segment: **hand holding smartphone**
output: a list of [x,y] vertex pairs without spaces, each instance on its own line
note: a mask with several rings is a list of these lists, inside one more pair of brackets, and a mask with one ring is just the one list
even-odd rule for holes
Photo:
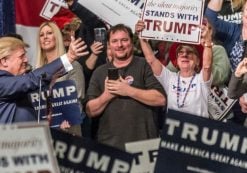
[[111,80],[117,80],[119,77],[119,73],[117,68],[108,68],[108,79]]
[[106,42],[106,29],[104,28],[94,28],[94,40],[102,43],[103,44],[107,43]]

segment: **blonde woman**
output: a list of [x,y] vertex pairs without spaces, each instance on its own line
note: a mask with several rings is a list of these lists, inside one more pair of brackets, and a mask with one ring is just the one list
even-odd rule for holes
[[[53,61],[59,56],[65,53],[65,48],[63,42],[63,38],[60,30],[56,24],[52,22],[45,22],[40,25],[38,32],[37,45],[37,59],[36,68],[41,67],[44,65]],[[57,79],[56,78],[56,82],[66,80],[75,80],[78,96],[79,102],[84,98],[85,94],[85,87],[83,70],[81,65],[76,61],[75,60],[72,64],[73,68],[68,74]],[[68,132],[77,135],[81,136],[81,130],[80,125],[76,125],[71,127],[68,123],[69,122],[65,122],[61,124],[61,128],[66,129],[68,128]]]

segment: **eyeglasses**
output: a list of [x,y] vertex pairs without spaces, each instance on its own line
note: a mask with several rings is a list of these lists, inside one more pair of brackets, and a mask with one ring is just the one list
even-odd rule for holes
[[189,50],[180,50],[179,52],[178,50],[178,54],[177,52],[178,56],[180,56],[186,54],[186,55],[190,55],[195,54],[193,51]]

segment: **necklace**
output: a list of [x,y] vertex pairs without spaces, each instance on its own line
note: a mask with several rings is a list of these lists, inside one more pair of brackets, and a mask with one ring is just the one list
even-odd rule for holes
[[180,93],[179,95],[180,85],[180,73],[178,73],[177,89],[177,104],[178,108],[180,108],[184,107],[185,100],[191,87],[192,81],[193,81],[195,77],[195,73],[193,76],[190,81],[189,85],[187,89],[181,105],[179,103],[179,97]]

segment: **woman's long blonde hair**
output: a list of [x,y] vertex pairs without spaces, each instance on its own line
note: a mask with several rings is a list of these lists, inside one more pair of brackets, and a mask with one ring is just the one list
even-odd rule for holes
[[58,57],[64,54],[65,53],[65,49],[63,41],[63,38],[60,30],[58,26],[53,22],[43,22],[40,26],[38,31],[37,42],[37,55],[36,64],[36,68],[40,67],[46,64],[47,64],[47,60],[45,56],[44,52],[41,47],[40,43],[40,39],[39,37],[41,29],[45,26],[49,26],[52,30],[55,36],[56,41],[56,45],[57,57]]

